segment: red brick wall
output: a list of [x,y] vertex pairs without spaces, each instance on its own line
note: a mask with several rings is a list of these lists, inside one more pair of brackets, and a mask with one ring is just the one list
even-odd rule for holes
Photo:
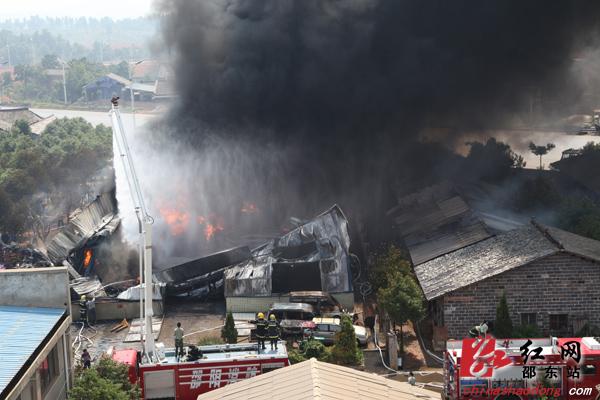
[[[595,325],[600,326],[600,264],[565,253],[561,253],[544,258],[457,290],[444,296],[443,301],[444,323],[448,330],[448,338],[460,339],[467,336],[468,330],[483,320],[494,321],[496,308],[503,291],[505,291],[513,326],[520,325],[521,321],[520,313],[537,313],[537,325],[542,335],[563,335],[573,334],[573,325],[581,325],[576,321],[584,319]],[[568,314],[569,330],[563,332],[549,331],[549,314]]]

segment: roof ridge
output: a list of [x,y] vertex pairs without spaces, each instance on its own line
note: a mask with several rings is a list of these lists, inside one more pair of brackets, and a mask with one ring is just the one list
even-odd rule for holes
[[539,231],[552,243],[557,246],[560,250],[564,250],[565,249],[563,244],[557,239],[553,236],[551,234],[547,228],[536,221],[535,217],[531,217],[531,224]]
[[316,358],[312,357],[309,361],[310,361],[310,369],[312,380],[312,390],[314,399],[320,399],[321,397],[320,383],[319,368],[320,366]]

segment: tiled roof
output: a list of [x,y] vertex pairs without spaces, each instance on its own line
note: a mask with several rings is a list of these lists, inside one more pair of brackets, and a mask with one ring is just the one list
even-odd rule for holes
[[5,398],[4,391],[9,384],[59,321],[65,311],[64,309],[0,306],[0,358],[2,365],[0,369],[0,398]]
[[297,400],[320,399],[345,400],[430,399],[439,399],[439,394],[407,384],[382,377],[377,375],[318,361],[314,358],[294,365],[279,369],[228,385],[222,388],[200,395],[197,400],[221,399],[226,400],[253,400],[257,399],[282,400]]
[[426,298],[431,300],[450,292],[541,258],[558,252],[563,251],[600,262],[600,241],[589,239],[558,229],[533,222],[524,226],[487,239],[439,257],[425,263],[415,266],[415,272]]

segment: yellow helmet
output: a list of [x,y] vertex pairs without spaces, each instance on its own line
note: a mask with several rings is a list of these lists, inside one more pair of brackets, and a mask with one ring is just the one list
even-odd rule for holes
[[258,318],[261,319],[263,319],[264,318],[264,314],[261,312],[258,313]]
[[276,318],[275,314],[271,314],[270,316],[270,320],[276,320]]
[[82,298],[80,299],[85,301],[86,300],[86,296],[84,295],[83,295],[80,297]]

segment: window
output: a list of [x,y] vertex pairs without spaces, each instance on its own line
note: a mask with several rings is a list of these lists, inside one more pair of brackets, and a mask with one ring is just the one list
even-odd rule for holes
[[42,394],[45,395],[51,387],[54,382],[59,375],[59,360],[58,347],[56,344],[55,347],[51,350],[46,359],[42,362],[38,368],[38,372],[40,376],[40,382]]
[[568,328],[568,315],[566,314],[550,314],[549,317],[549,326],[550,330],[558,331],[563,330],[567,330]]
[[524,326],[528,325],[533,326],[537,326],[537,313],[522,313],[521,316],[521,325]]

